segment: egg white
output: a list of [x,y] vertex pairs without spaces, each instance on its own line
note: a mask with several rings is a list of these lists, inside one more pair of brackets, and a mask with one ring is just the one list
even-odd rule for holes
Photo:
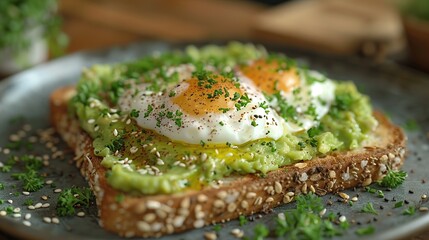
[[[185,81],[160,93],[155,93],[147,90],[148,84],[138,84],[127,90],[119,101],[119,106],[122,112],[129,112],[133,109],[139,111],[139,116],[135,118],[136,123],[142,128],[152,130],[172,140],[192,144],[199,144],[203,143],[212,144],[224,144],[228,143],[238,145],[263,138],[278,139],[284,134],[284,122],[273,109],[260,107],[260,103],[267,102],[262,93],[253,86],[243,82],[239,87],[248,95],[251,100],[249,104],[239,110],[232,109],[224,113],[220,112],[210,113],[200,116],[196,116],[190,115],[183,111],[180,106],[172,102],[169,93],[174,91],[178,96],[189,87]],[[160,118],[159,116],[167,112],[173,113],[171,118],[164,117]],[[180,118],[181,125],[177,126],[176,119]],[[185,69],[190,72],[189,68],[175,68],[179,71]],[[185,73],[181,73],[181,76],[190,76]],[[182,113],[182,116],[176,116],[176,113]]]
[[[288,92],[280,91],[281,98],[289,105],[293,107],[296,111],[296,118],[293,120],[283,119],[285,128],[285,133],[294,133],[310,129],[312,127],[316,126],[320,123],[320,119],[328,113],[331,105],[335,98],[335,85],[333,81],[316,71],[308,71],[306,74],[302,69],[299,73],[300,80],[300,86],[294,89],[297,91]],[[241,81],[253,86],[256,87],[252,80],[239,71],[238,70],[237,75],[240,80]],[[272,98],[268,103],[271,108],[279,112],[279,102],[277,98]],[[307,114],[306,112],[311,105],[313,106],[316,114],[315,116]],[[310,83],[309,79],[307,79],[307,76],[317,79],[317,81]]]

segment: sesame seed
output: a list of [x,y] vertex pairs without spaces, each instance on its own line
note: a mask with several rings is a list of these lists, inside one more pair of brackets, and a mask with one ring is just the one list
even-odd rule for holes
[[27,208],[30,210],[34,210],[35,208],[35,206],[31,205],[30,204]]
[[246,195],[246,198],[249,199],[256,197],[256,193],[252,192],[248,192]]
[[6,216],[7,214],[7,212],[3,210],[1,211],[0,212],[0,216]]
[[22,194],[27,196],[31,193],[30,192],[26,191],[23,191]]
[[15,213],[18,213],[22,210],[20,208],[16,208],[12,211]]
[[88,124],[93,124],[95,121],[95,119],[89,119],[88,122]]
[[21,214],[19,213],[14,213],[12,216],[15,218],[20,218],[21,216]]
[[231,233],[233,235],[238,238],[242,238],[244,236],[244,232],[241,230],[237,228],[236,228],[232,230]]
[[133,145],[130,149],[130,153],[134,154],[135,153],[138,151],[138,148],[134,146]]
[[42,208],[47,208],[51,205],[48,203],[44,203],[43,205],[42,203]]
[[345,216],[343,215],[339,217],[339,221],[341,222],[345,222],[347,220]]
[[147,208],[150,209],[159,209],[161,207],[161,203],[157,201],[156,201],[151,200],[147,201]]
[[48,201],[48,196],[44,195],[41,197],[41,199],[46,201],[47,199]]
[[53,180],[47,180],[45,183],[48,185],[52,184],[53,182]]
[[355,202],[359,200],[358,199],[355,195],[355,197],[353,197],[352,196],[351,201]]
[[200,228],[204,226],[204,220],[200,219],[198,220],[196,220],[193,224],[194,227],[196,228]]
[[62,189],[58,189],[60,188],[56,189],[55,188],[54,193],[58,193],[62,192]]
[[216,240],[217,238],[217,236],[215,232],[205,232],[204,235],[205,240]]
[[275,184],[274,188],[276,193],[278,194],[282,192],[282,184],[281,186],[280,182],[276,181]]
[[218,192],[216,196],[221,199],[223,199],[227,196],[227,192],[225,191],[222,191]]
[[50,220],[52,220],[52,223],[57,224],[59,224],[60,220],[56,217],[54,217]]
[[419,211],[424,212],[429,211],[429,208],[427,207],[421,207],[420,206]]
[[24,218],[25,220],[29,220],[31,218],[31,214],[30,213],[26,213],[28,214],[25,214]]
[[6,148],[4,150],[3,148],[3,153],[7,155],[8,154],[10,153],[10,149]]
[[30,227],[31,226],[31,222],[30,222],[26,220],[25,219],[22,223],[26,226]]
[[346,200],[348,200],[350,198],[349,195],[343,192],[340,192],[338,193],[340,197]]
[[10,199],[6,201],[10,204],[13,204],[13,200]]
[[162,159],[158,158],[157,161],[157,165],[164,165],[164,161]]
[[43,220],[45,223],[51,223],[52,221],[53,220],[49,217],[44,217]]
[[424,193],[421,197],[421,199],[426,199],[427,197],[426,193],[425,195]]
[[117,129],[114,129],[113,131],[113,135],[116,136],[118,136],[118,132]]
[[85,213],[81,211],[82,212],[78,212],[76,215],[80,217],[84,217],[85,215]]
[[324,214],[325,216],[325,214],[327,210],[325,207],[324,209],[319,212],[319,216],[322,217]]
[[197,196],[197,201],[201,203],[205,202],[209,199],[208,198],[206,195],[200,194]]

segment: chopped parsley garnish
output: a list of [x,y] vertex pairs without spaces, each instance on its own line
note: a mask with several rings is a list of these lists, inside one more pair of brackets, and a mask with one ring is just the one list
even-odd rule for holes
[[32,192],[36,191],[40,189],[44,186],[44,181],[42,176],[36,171],[32,169],[30,170],[25,171],[27,172],[11,174],[13,175],[11,176],[15,179],[22,181],[23,185],[23,190],[27,191]]
[[64,189],[61,193],[58,198],[56,209],[59,216],[70,216],[74,215],[76,211],[75,208],[80,207],[88,208],[94,200],[94,196],[89,188],[81,187],[82,188],[77,187],[73,187],[68,189]]
[[411,131],[416,131],[420,129],[420,127],[417,122],[417,121],[413,119],[408,119],[410,120],[407,120],[404,126],[405,129]]
[[220,232],[218,231],[222,230],[222,226],[219,224],[217,224],[213,226],[213,230],[216,232]]
[[14,212],[14,208],[12,206],[8,206],[2,209],[5,211],[6,211],[7,215],[12,215]]
[[241,95],[237,92],[235,92],[232,99],[230,100],[235,101],[239,99]]
[[368,213],[378,215],[377,211],[374,208],[373,204],[370,202],[368,202],[368,203],[364,205],[361,211],[365,213]]
[[258,126],[258,125],[255,120],[252,120],[251,125],[254,127]]
[[2,183],[0,183],[0,190],[4,190],[5,188],[4,184]]
[[307,131],[308,136],[311,138],[316,137],[314,136],[318,135],[323,132],[323,125],[319,125],[316,127],[312,127],[309,129]]
[[370,225],[369,226],[360,228],[355,231],[356,234],[361,236],[363,235],[367,235],[372,234],[376,231],[375,230],[374,226]]
[[153,110],[153,106],[152,105],[148,105],[148,107],[145,113],[144,112],[144,117],[147,118]]
[[220,120],[219,125],[224,126],[225,124],[221,121]]
[[219,108],[218,110],[223,112],[221,113],[225,113],[229,111],[231,109],[229,108]]
[[206,144],[202,139],[200,142],[200,144],[203,148]]
[[315,121],[318,117],[315,106],[312,104],[310,104],[310,105],[305,112],[305,114],[312,116],[314,120],[315,118]]
[[365,191],[366,191],[372,194],[375,193],[376,193],[377,189],[367,186],[366,188],[365,186]]
[[295,108],[287,103],[287,101],[281,96],[280,92],[276,93],[271,96],[276,99],[278,103],[278,109],[279,115],[287,121],[295,120],[297,116],[297,112]]
[[130,117],[136,118],[139,117],[140,111],[136,110],[137,109],[132,109],[130,113]]
[[248,96],[246,92],[243,96],[242,94],[240,98],[238,101],[235,105],[235,106],[237,110],[238,111],[242,109],[242,108],[247,106],[251,101],[251,100]]
[[347,111],[350,110],[354,101],[354,100],[351,94],[349,93],[342,93],[340,94],[336,94],[334,104],[333,104],[329,113],[334,116],[338,116],[339,112],[343,111]]
[[174,91],[170,91],[169,96],[170,97],[174,97],[176,94],[176,92]]
[[416,208],[413,206],[408,207],[406,210],[404,210],[402,214],[405,215],[414,215],[416,211]]
[[403,206],[404,205],[404,201],[398,201],[400,202],[396,202],[394,206],[394,208],[399,208]]
[[258,240],[262,240],[269,235],[269,230],[265,225],[261,224],[257,224],[254,228],[254,234],[255,234],[253,239]]
[[14,179],[22,181],[23,186],[23,190],[27,191],[32,192],[36,191],[40,189],[44,186],[44,181],[42,175],[37,171],[42,168],[43,164],[41,159],[33,156],[25,155],[20,158],[21,160],[25,165],[25,167],[26,171],[24,172],[15,173],[11,175]]
[[381,198],[384,198],[384,192],[382,190],[378,190],[376,191],[377,197]]
[[26,199],[23,204],[26,206],[29,206],[34,204],[34,203],[32,199]]
[[242,226],[246,225],[248,222],[247,218],[245,216],[241,215],[239,217],[239,225]]
[[395,188],[402,184],[405,180],[407,176],[407,173],[401,170],[397,171],[395,171],[390,169],[389,168],[385,177],[380,181],[377,183],[382,187]]
[[[299,195],[296,199],[297,204],[296,209],[285,212],[284,218],[277,218],[275,231],[278,238],[279,237],[290,239],[321,239],[325,237],[330,237],[340,235],[342,231],[339,229],[331,222],[335,220],[335,215],[331,214],[332,218],[323,219],[319,214],[324,208],[321,198],[314,194],[310,193],[306,195]],[[347,227],[345,222],[341,228],[346,229]]]
[[121,137],[115,139],[109,144],[105,146],[113,153],[117,151],[119,151],[123,150],[125,146],[125,142],[123,138]]

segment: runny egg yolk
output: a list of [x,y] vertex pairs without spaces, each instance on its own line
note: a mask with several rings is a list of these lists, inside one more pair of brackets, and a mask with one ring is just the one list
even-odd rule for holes
[[296,69],[288,66],[284,63],[279,63],[279,61],[271,60],[259,59],[248,65],[241,67],[241,71],[247,78],[251,79],[256,86],[262,91],[268,94],[272,94],[277,92],[282,91],[286,93],[293,91],[292,90],[300,85],[300,79]]
[[234,99],[234,95],[243,95],[243,90],[236,86],[236,82],[232,81],[231,79],[216,75],[204,80],[199,80],[196,78],[191,78],[183,81],[189,86],[184,90],[172,98],[172,102],[180,107],[181,110],[192,116],[200,116],[212,113],[222,113],[231,110],[235,108],[236,99]]

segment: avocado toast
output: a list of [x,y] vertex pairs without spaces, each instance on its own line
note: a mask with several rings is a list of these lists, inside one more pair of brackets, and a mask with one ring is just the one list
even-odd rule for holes
[[[277,139],[261,138],[241,144],[225,143],[221,146],[205,141],[198,144],[188,144],[167,140],[163,149],[161,142],[165,139],[152,131],[144,131],[139,143],[133,129],[126,135],[129,124],[141,130],[135,120],[140,116],[144,116],[148,109],[138,110],[134,108],[118,113],[111,99],[122,94],[118,87],[108,89],[115,94],[103,94],[104,89],[91,92],[92,99],[98,97],[105,100],[110,109],[85,112],[85,104],[78,105],[89,99],[82,95],[83,83],[78,91],[71,87],[57,90],[51,96],[52,122],[57,130],[76,153],[76,162],[82,173],[88,180],[97,198],[97,203],[100,213],[100,225],[123,236],[155,236],[201,227],[208,224],[226,221],[245,215],[268,210],[275,206],[292,201],[296,194],[314,192],[320,195],[356,186],[367,185],[383,177],[388,169],[396,169],[403,163],[405,138],[401,130],[392,124],[380,113],[372,113],[367,99],[356,91],[350,84],[340,83],[336,89],[336,98],[331,99],[330,112],[319,119],[317,124],[289,135],[288,131]],[[139,166],[133,165],[138,159],[130,154],[135,151],[134,146],[145,153],[139,158],[147,158],[141,176],[135,177],[124,165],[136,170]],[[285,59],[272,58],[261,51],[257,54],[244,54],[250,47],[245,45],[238,56],[245,56],[243,62],[264,58],[279,62]],[[170,161],[167,152],[179,154],[191,149],[200,154],[191,154],[176,165],[174,156]],[[82,82],[88,83],[100,73],[93,69],[84,74]],[[100,130],[111,134],[100,143],[95,141],[102,134],[94,134]],[[260,157],[237,157],[240,148],[244,154],[260,153]],[[217,174],[212,173],[203,163],[212,161]],[[204,54],[211,56],[207,50],[199,50],[200,62],[204,62]],[[103,127],[103,121],[116,113],[119,120],[112,119]],[[273,106],[274,111],[284,119],[291,116],[284,114]],[[238,62],[243,61],[230,52],[229,57]],[[345,102],[351,102],[352,109],[341,106]],[[131,69],[138,63],[118,67]],[[160,174],[152,167],[149,172],[145,165],[156,166]],[[153,62],[157,60],[148,58],[139,63]],[[195,59],[186,57],[185,64]],[[312,82],[323,82],[321,77]],[[227,99],[235,98],[231,92]],[[194,53],[189,50],[186,56],[190,56]],[[272,102],[267,95],[267,105]],[[188,164],[193,159],[198,164]],[[180,166],[188,171],[179,171]],[[124,134],[126,138],[115,138]],[[161,61],[160,65],[171,63]],[[134,140],[136,144],[126,145]],[[103,80],[111,86],[116,85]],[[203,79],[212,76],[206,74]],[[222,96],[229,92],[224,90]],[[128,78],[133,77],[126,72]],[[160,164],[159,158],[165,163]]]

